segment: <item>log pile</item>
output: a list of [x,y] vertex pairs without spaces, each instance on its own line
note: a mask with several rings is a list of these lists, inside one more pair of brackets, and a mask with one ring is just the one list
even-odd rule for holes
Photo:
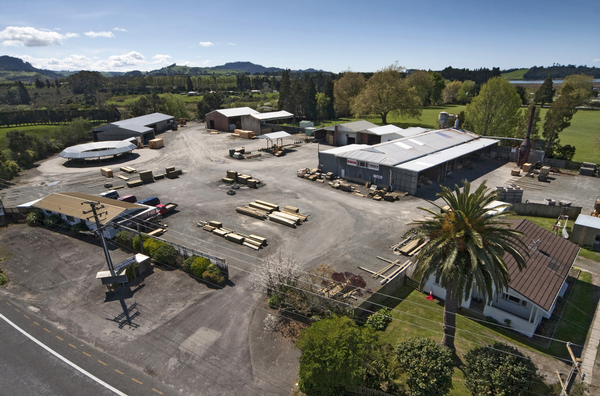
[[418,254],[425,246],[429,241],[428,239],[423,240],[419,238],[410,237],[405,239],[401,242],[393,246],[392,247],[392,251],[396,254],[401,254],[412,257]]
[[223,227],[222,223],[217,221],[199,221],[196,225],[206,231],[210,232],[215,235],[222,237],[229,241],[248,247],[254,250],[258,250],[267,245],[267,239],[263,237],[254,234],[246,235],[239,232],[236,232],[230,229]]

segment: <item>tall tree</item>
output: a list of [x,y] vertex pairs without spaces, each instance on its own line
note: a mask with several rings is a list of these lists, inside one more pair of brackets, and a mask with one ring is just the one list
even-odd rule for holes
[[460,81],[454,81],[450,82],[446,82],[443,91],[442,96],[443,94],[443,102],[446,103],[452,103],[456,102],[457,98],[458,92],[462,86],[462,82]]
[[415,88],[417,94],[420,98],[423,106],[429,106],[432,102],[432,97],[435,87],[435,81],[434,76],[430,73],[426,71],[422,70],[418,70],[409,74],[407,78],[411,86]]
[[24,104],[26,105],[31,103],[31,99],[27,89],[24,84],[20,81],[17,81],[17,92],[19,104]]
[[465,80],[462,84],[457,93],[456,98],[459,103],[464,104],[470,103],[474,95],[475,82],[471,80]]
[[368,80],[366,86],[355,99],[352,108],[355,116],[367,114],[377,114],[381,116],[382,124],[387,125],[387,114],[393,113],[412,118],[419,118],[422,113],[422,105],[420,97],[417,94],[415,89],[404,76],[405,69],[394,64],[377,72]]
[[35,84],[36,89],[44,88],[45,84],[40,79],[36,77]]
[[352,107],[355,99],[365,86],[365,77],[361,74],[355,73],[350,71],[346,71],[341,78],[334,82],[334,106],[337,117],[344,117],[352,114]]
[[186,90],[189,92],[194,90],[194,86],[190,76],[187,76],[186,81]]
[[501,77],[493,77],[484,84],[479,94],[466,108],[466,115],[475,133],[485,136],[497,136],[510,137],[514,136],[516,126],[521,115],[521,100],[513,85]]
[[290,77],[290,72],[287,68],[282,75],[280,86],[279,95],[278,106],[279,110],[286,110],[290,112],[294,112],[293,106],[292,99],[292,89]]
[[176,120],[177,119],[182,118],[187,119],[189,118],[189,114],[186,107],[185,102],[180,95],[165,94],[163,98],[163,102],[161,108],[162,112],[166,114],[174,116]]
[[[440,205],[430,202],[438,209],[418,208],[428,213],[428,218],[412,222],[417,227],[410,231],[423,239],[428,238],[429,242],[419,253],[416,259],[417,265],[415,274],[420,277],[423,286],[431,276],[446,290],[443,319],[443,337],[441,345],[454,349],[454,341],[456,329],[456,314],[460,301],[468,297],[474,285],[479,296],[485,300],[492,298],[494,289],[498,292],[507,290],[510,280],[510,275],[503,258],[505,252],[509,253],[516,261],[520,269],[524,268],[526,261],[519,248],[526,247],[521,239],[524,234],[511,228],[500,218],[500,214],[490,214],[485,207],[497,198],[498,194],[489,190],[484,182],[472,194],[470,182],[463,180],[461,187],[454,185],[454,191],[443,185],[438,195],[443,201]],[[448,205],[450,209],[443,209],[443,205]]]
[[561,89],[561,95],[551,105],[545,116],[545,120],[542,135],[544,139],[544,147],[545,155],[549,157],[554,157],[555,153],[560,147],[560,139],[559,135],[563,130],[571,125],[571,121],[577,110],[576,107],[581,104],[581,99],[576,89],[572,86],[565,83]]
[[310,76],[306,88],[306,101],[307,99],[306,115],[309,119],[313,120],[317,118],[317,96],[316,98],[317,92],[316,87],[312,76]]
[[325,82],[324,86],[324,90],[323,92],[328,99],[328,103],[326,107],[325,117],[323,118],[331,120],[335,118],[335,111],[334,88],[334,82],[328,77]]
[[438,72],[430,72],[434,79],[434,89],[432,93],[431,100],[432,104],[435,105],[441,104],[443,100],[443,93],[446,83],[442,75]]
[[547,76],[544,81],[540,88],[536,91],[535,98],[535,103],[541,103],[541,107],[543,107],[544,103],[552,103],[555,91],[553,88],[553,82],[551,77]]
[[572,90],[568,93],[573,96],[574,96],[577,101],[582,104],[593,95],[593,77],[587,75],[579,74],[575,74],[566,77],[563,82],[561,90],[557,93],[562,96],[564,86],[570,86]]
[[335,317],[330,319],[323,319],[313,324],[301,333],[296,345],[301,350],[299,373],[299,387],[301,391],[310,396],[316,395],[325,396],[342,394],[345,388],[354,388],[362,383],[365,373],[366,363],[370,361],[371,352],[377,345],[377,334],[369,327],[358,327],[349,317]]

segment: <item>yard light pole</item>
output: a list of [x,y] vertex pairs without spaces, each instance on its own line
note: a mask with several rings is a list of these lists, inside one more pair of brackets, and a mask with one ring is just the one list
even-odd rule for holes
[[103,248],[111,276],[114,277],[116,276],[114,269],[107,246],[105,241],[103,232],[103,228],[100,223],[99,216],[101,215],[105,215],[108,213],[106,211],[99,214],[97,213],[97,209],[103,209],[104,207],[100,202],[92,201],[85,201],[81,203],[82,205],[87,204],[91,206],[91,210],[87,211],[83,211],[83,214],[93,213],[93,216],[88,217],[87,220],[94,218],[96,226],[96,230],[99,234],[99,235]]

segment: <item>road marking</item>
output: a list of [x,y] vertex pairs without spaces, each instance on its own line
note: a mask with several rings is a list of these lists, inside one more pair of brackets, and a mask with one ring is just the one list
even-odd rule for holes
[[7,305],[12,306],[10,303],[6,302]]
[[0,318],[1,318],[17,330],[44,349],[70,366],[111,391],[120,396],[127,396],[126,394],[115,388],[91,374],[62,356],[26,332],[4,316],[5,315],[0,314]]
[[83,354],[89,357],[91,357],[91,355],[85,352],[82,352]]
[[134,378],[132,378],[133,381],[139,384],[143,384],[143,383],[139,381]]
[[40,324],[34,321],[34,325],[35,324],[38,326],[40,326]]
[[107,364],[100,360],[98,360],[98,362],[105,366],[107,366]]
[[56,336],[56,338],[62,341],[64,341],[64,339],[58,336]]
[[162,392],[157,390],[153,388],[152,389],[153,391],[162,395],[163,393]]
[[28,319],[30,319],[30,317],[28,317],[28,316],[24,314],[24,317]]
[[45,331],[49,333],[51,333],[51,331],[46,328],[44,328]]
[[116,372],[122,375],[124,374],[124,373],[116,369],[115,370]]
[[76,346],[73,345],[69,343],[69,347],[70,346],[75,349],[76,349]]
[[16,308],[15,307],[15,311],[20,312],[22,312]]

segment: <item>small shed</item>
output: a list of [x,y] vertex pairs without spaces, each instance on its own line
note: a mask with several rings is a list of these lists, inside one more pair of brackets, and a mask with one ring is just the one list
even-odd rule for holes
[[274,132],[258,136],[258,138],[265,139],[267,140],[267,149],[269,146],[269,142],[271,142],[271,145],[276,144],[278,140],[281,146],[282,144],[283,146],[283,138],[291,136],[292,135],[288,133],[283,131],[278,131],[280,132]]
[[278,125],[279,121],[292,119],[295,116],[291,113],[283,110],[281,111],[253,114],[242,116],[242,129],[252,131],[257,135],[261,135],[264,133],[278,132],[282,128]]
[[600,251],[600,218],[581,214],[577,218],[573,226],[570,240],[580,246],[592,246],[596,251]]

